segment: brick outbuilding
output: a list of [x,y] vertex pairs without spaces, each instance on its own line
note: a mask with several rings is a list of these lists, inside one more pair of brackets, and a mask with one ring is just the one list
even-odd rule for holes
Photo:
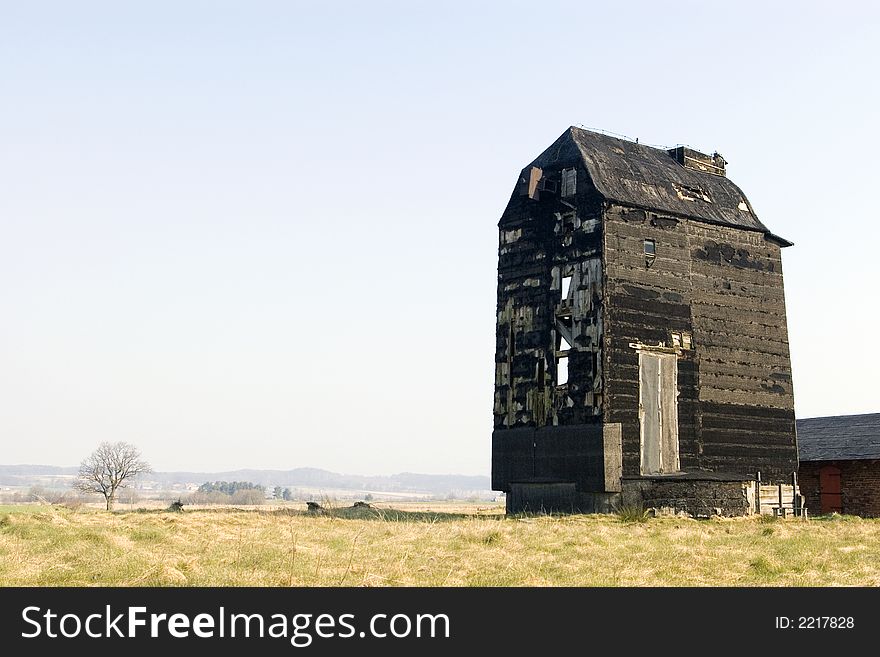
[[811,515],[834,512],[867,517],[880,517],[880,413],[812,418],[796,420],[799,450],[799,477],[800,489]]

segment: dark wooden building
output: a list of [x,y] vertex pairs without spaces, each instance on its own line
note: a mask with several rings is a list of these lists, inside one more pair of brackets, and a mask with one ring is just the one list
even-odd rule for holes
[[787,481],[798,465],[780,249],[791,244],[772,233],[759,219],[744,193],[726,175],[726,163],[719,154],[706,155],[685,147],[664,150],[572,127],[522,171],[500,222],[492,479],[494,489],[507,492],[508,510],[608,510],[622,502],[667,507],[699,515],[748,513],[756,471],[767,481]]
[[800,489],[810,513],[814,514],[835,512],[868,517],[880,517],[880,413],[812,418],[797,420],[800,465],[799,470]]

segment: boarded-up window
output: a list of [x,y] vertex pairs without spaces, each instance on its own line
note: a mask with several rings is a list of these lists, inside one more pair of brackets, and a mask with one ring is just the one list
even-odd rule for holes
[[573,196],[576,194],[576,181],[577,177],[575,168],[568,169],[563,169],[561,173],[561,197],[565,198]]
[[658,474],[679,472],[679,455],[677,413],[677,359],[675,354],[658,353],[643,350],[639,352],[639,408],[640,430],[641,474]]

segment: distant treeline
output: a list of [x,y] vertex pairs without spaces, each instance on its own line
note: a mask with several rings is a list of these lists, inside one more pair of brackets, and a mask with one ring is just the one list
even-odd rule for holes
[[244,490],[257,490],[264,494],[265,490],[263,486],[249,482],[243,481],[217,481],[213,482],[207,482],[203,484],[198,488],[198,492],[205,493],[213,493],[218,492],[233,496],[237,491]]
[[223,504],[256,505],[263,504],[265,500],[265,490],[263,486],[245,481],[216,481],[203,483],[194,494],[189,495],[185,503],[194,504]]

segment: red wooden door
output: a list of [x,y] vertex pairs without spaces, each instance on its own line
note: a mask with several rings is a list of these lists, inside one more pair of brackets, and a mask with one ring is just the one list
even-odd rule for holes
[[819,472],[820,486],[820,500],[821,512],[824,514],[834,512],[842,513],[842,503],[840,473],[840,469],[834,466],[826,466],[821,468]]

